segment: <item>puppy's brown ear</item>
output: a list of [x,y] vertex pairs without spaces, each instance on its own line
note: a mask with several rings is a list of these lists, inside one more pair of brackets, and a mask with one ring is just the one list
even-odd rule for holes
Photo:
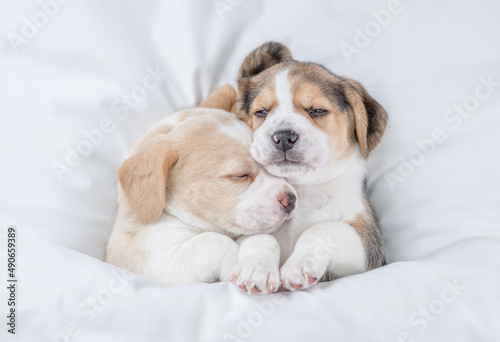
[[154,139],[135,154],[123,162],[118,171],[118,175],[121,185],[132,211],[140,222],[145,223],[155,222],[161,214],[164,208],[166,200],[166,187],[167,173],[177,159],[177,155],[166,138],[162,136]]
[[236,91],[231,85],[227,84],[212,92],[198,107],[206,108],[210,108],[221,109],[230,112],[235,113],[236,95]]
[[283,44],[276,42],[267,42],[258,47],[249,54],[244,60],[240,68],[238,76],[238,82],[245,78],[253,77],[254,76],[274,65],[285,61],[294,60],[288,48]]
[[345,90],[352,109],[354,113],[355,129],[356,138],[357,138],[362,155],[367,158],[369,154],[377,145],[380,141],[385,131],[387,123],[388,117],[387,113],[383,107],[374,99],[370,96],[361,84],[351,79],[345,79],[347,85]]
[[240,68],[238,76],[238,93],[236,107],[236,114],[239,119],[250,125],[250,117],[248,112],[250,103],[249,99],[252,97],[251,90],[256,85],[252,77],[257,75],[269,68],[279,63],[293,60],[292,54],[286,46],[277,42],[267,42],[258,47],[249,54],[244,60]]

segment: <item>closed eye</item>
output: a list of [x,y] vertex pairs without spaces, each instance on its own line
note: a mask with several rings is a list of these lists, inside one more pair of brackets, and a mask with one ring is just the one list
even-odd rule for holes
[[239,174],[235,175],[229,175],[228,178],[239,181],[245,181],[251,178],[251,176],[247,174]]
[[268,115],[268,110],[264,109],[262,110],[261,110],[254,112],[254,115],[261,118],[266,117],[267,113]]
[[312,108],[308,110],[308,113],[312,118],[324,116],[330,113],[331,112],[327,110],[322,108]]

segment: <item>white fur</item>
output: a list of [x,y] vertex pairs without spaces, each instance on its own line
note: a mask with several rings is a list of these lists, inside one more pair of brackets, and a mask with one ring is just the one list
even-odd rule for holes
[[[260,168],[255,181],[241,194],[234,213],[228,213],[213,206],[209,208],[216,212],[218,217],[233,217],[238,227],[221,226],[188,212],[173,198],[167,197],[164,211],[156,222],[144,225],[136,220],[120,185],[119,190],[119,208],[117,218],[108,245],[107,261],[114,264],[145,275],[167,285],[173,285],[197,282],[227,281],[231,279],[238,285],[249,284],[247,289],[249,293],[261,292],[265,293],[277,291],[279,286],[279,245],[273,236],[268,234],[247,235],[263,232],[268,233],[275,231],[283,221],[292,216],[285,213],[278,199],[280,195],[290,193],[296,194],[294,189],[284,179],[275,177]],[[149,139],[154,139],[160,134],[187,129],[196,119],[199,124],[202,120],[216,121],[220,132],[234,138],[234,144],[242,144],[248,148],[252,140],[251,130],[232,114],[218,110],[205,108],[176,113],[164,119],[138,141],[131,151],[137,150],[140,144],[148,143]],[[251,160],[248,155],[244,158],[228,155],[237,165],[239,160]],[[183,121],[179,120],[182,114],[196,114],[200,116],[190,116]],[[219,165],[222,173],[227,171],[224,165]],[[214,156],[202,155],[208,160]]]
[[234,284],[245,289],[248,293],[253,294],[252,290],[257,288],[264,293],[271,293],[277,291],[280,285],[279,270],[280,247],[273,235],[263,234],[241,237],[237,240],[240,245],[239,262],[232,270]]
[[[253,134],[254,141],[251,146],[250,150],[253,158],[262,165],[265,166],[267,171],[272,174],[279,177],[294,177],[306,175],[310,173],[314,173],[317,168],[327,163],[330,158],[330,152],[328,148],[328,136],[315,128],[307,119],[295,112],[288,77],[288,70],[284,70],[277,75],[275,79],[275,88],[279,104],[275,110]],[[299,165],[292,164],[282,168],[274,163],[274,153],[276,150],[271,138],[274,133],[283,130],[290,130],[295,132],[300,136],[297,144],[292,151],[296,158],[303,162]]]
[[150,254],[144,270],[144,274],[167,285],[174,285],[193,282],[213,282],[221,278],[227,280],[229,276],[229,272],[236,262],[238,253],[238,246],[232,239],[222,234],[199,230],[172,216],[162,215],[159,221],[148,226],[144,233],[146,237],[145,248]]
[[231,120],[230,124],[220,125],[219,130],[223,133],[241,142],[246,146],[250,146],[252,142],[252,133],[244,123],[240,121],[235,121]]
[[[237,207],[237,220],[239,224],[244,227],[253,227],[252,234],[257,233],[267,233],[276,231],[287,217],[287,215],[277,203],[276,199],[280,193],[286,193],[287,183],[283,183],[283,180],[270,175],[263,169],[258,175],[251,185],[249,189],[244,195],[240,197],[240,201]],[[270,232],[267,226],[269,220],[261,220],[268,217],[276,217],[276,223]]]
[[[288,78],[288,70],[279,73],[274,80],[279,106],[254,133],[254,141],[251,147],[252,156],[275,176],[285,177],[290,183],[295,185],[300,203],[293,218],[285,223],[274,235],[281,247],[281,265],[280,276],[285,288],[291,290],[310,287],[314,279],[319,280],[327,270],[338,276],[360,273],[366,270],[365,253],[361,239],[352,227],[345,222],[354,221],[357,215],[364,211],[362,184],[365,173],[365,160],[358,151],[349,158],[341,161],[335,159],[335,151],[329,150],[327,134],[317,129],[305,118],[294,111],[292,95]],[[272,162],[276,149],[271,140],[272,133],[281,130],[292,130],[300,136],[292,151],[297,149],[299,155],[303,156],[300,161],[302,165],[283,167]]]

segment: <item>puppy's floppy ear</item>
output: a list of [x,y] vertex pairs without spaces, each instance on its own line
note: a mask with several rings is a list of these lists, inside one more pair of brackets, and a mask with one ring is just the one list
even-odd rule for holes
[[355,132],[360,148],[362,154],[366,159],[369,154],[377,145],[380,141],[385,131],[387,123],[388,117],[387,113],[383,107],[374,99],[370,96],[361,84],[351,79],[343,79],[346,83],[345,91],[351,107],[354,113],[355,127]]
[[206,108],[210,108],[221,109],[230,112],[235,113],[236,95],[236,91],[231,85],[227,84],[212,92],[198,107]]
[[245,78],[249,78],[254,76],[274,65],[285,61],[294,60],[288,48],[283,44],[276,42],[267,42],[258,47],[249,54],[244,60],[240,68],[238,76],[238,82]]
[[155,222],[161,214],[164,208],[166,200],[166,186],[167,174],[171,167],[177,160],[177,155],[167,138],[163,135],[153,139],[136,153],[123,162],[118,171],[119,180],[126,197],[133,212],[139,221],[145,223]]

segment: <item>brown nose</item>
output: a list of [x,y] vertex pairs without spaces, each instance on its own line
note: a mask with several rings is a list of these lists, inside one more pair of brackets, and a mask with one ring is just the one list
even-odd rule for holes
[[286,193],[288,194],[284,194],[278,199],[282,206],[284,211],[287,213],[289,213],[295,208],[296,196],[292,193]]

